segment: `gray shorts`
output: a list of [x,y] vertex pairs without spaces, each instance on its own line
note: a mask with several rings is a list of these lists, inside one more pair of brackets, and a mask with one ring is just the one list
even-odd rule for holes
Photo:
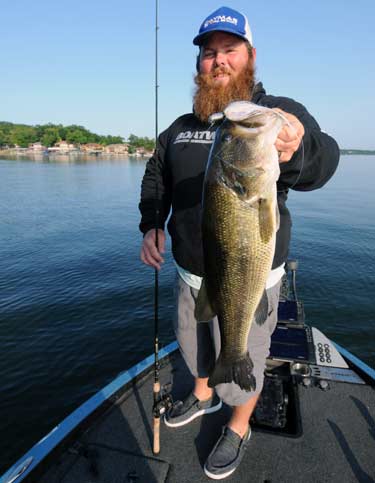
[[[203,378],[208,377],[213,368],[220,351],[220,335],[217,317],[208,323],[197,323],[194,314],[195,303],[193,299],[197,297],[198,291],[185,283],[177,273],[175,289],[175,300],[174,329],[181,353],[191,373],[195,377]],[[254,365],[254,374],[256,381],[256,390],[249,392],[243,390],[235,383],[225,383],[217,385],[215,390],[225,403],[232,406],[242,405],[255,395],[260,393],[263,387],[264,371],[270,347],[271,335],[276,328],[277,320],[277,311],[280,289],[280,281],[276,285],[267,290],[269,306],[269,316],[262,326],[252,323],[248,339],[248,350]]]

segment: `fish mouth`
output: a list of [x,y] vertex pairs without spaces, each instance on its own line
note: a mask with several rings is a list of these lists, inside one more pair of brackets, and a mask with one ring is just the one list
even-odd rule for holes
[[255,119],[249,119],[249,118],[242,121],[238,122],[238,126],[239,125],[246,128],[250,130],[262,131],[266,126],[267,123],[263,122],[262,123],[262,119],[257,120]]
[[268,121],[261,118],[255,119],[257,118],[247,118],[240,121],[232,122],[234,126],[236,132],[242,132],[249,136],[256,136],[258,135],[267,129],[269,125]]
[[223,113],[226,119],[232,122],[240,129],[244,129],[249,134],[257,135],[266,129],[270,123],[281,116],[278,112],[266,107],[257,105],[248,101],[236,101],[231,103],[225,108]]

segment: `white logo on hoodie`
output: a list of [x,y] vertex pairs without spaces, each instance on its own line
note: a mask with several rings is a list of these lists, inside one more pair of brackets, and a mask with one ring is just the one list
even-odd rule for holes
[[190,131],[180,132],[176,137],[174,144],[178,143],[189,142],[194,143],[211,144],[215,137],[215,131],[211,132],[211,131],[206,130],[204,131]]

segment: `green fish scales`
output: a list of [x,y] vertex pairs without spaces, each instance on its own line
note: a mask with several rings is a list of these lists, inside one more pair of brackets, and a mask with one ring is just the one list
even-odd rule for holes
[[[277,154],[273,145],[275,137],[283,122],[278,119],[277,130],[274,125],[278,115],[267,109],[266,118],[272,119],[270,126],[276,134],[269,135],[269,130],[254,128],[254,124],[250,125],[250,131],[238,126],[236,122],[225,120],[218,130],[210,155],[205,177],[203,198],[202,231],[205,271],[202,287],[197,300],[196,315],[198,320],[207,320],[214,315],[218,315],[221,339],[221,351],[214,370],[209,380],[211,386],[224,382],[235,382],[248,391],[255,390],[256,384],[252,373],[253,365],[248,350],[248,337],[252,322],[262,299],[264,301],[266,281],[271,269],[275,246],[277,223],[276,183],[279,173]],[[268,306],[263,313],[261,323],[267,316]]]

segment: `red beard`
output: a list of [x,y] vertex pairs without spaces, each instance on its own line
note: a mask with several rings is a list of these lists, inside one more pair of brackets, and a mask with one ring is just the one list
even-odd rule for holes
[[[247,100],[251,100],[253,90],[255,83],[255,71],[252,58],[236,78],[232,78],[230,70],[223,67],[217,67],[214,71],[207,74],[196,74],[194,81],[197,86],[194,95],[194,113],[202,122],[207,122],[210,115],[217,112],[222,112],[227,105],[232,101]],[[225,73],[231,76],[229,82],[226,86],[218,85],[213,78],[220,73]]]

